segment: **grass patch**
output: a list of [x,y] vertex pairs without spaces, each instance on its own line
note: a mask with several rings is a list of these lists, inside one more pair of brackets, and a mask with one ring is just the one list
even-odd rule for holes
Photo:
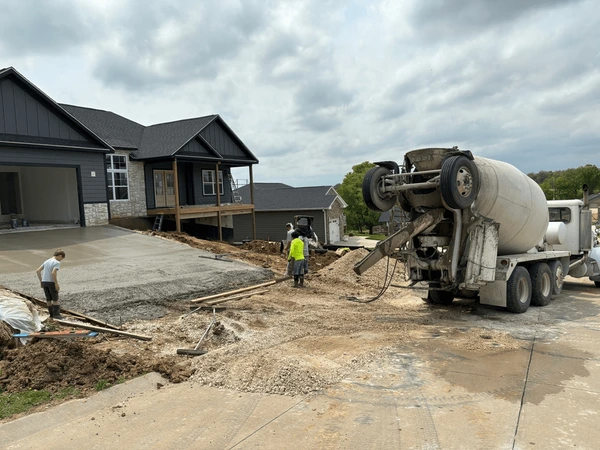
[[388,236],[381,234],[375,234],[371,235],[367,235],[367,239],[372,240],[382,240],[386,238]]
[[48,402],[52,399],[52,395],[49,391],[43,390],[38,391],[31,390],[10,394],[4,393],[0,393],[0,420],[18,413],[24,412],[35,406]]
[[100,379],[98,382],[94,387],[96,391],[101,391],[111,386],[107,380]]
[[73,387],[68,387],[63,389],[54,396],[54,398],[61,400],[70,397],[76,397],[80,395],[81,391]]

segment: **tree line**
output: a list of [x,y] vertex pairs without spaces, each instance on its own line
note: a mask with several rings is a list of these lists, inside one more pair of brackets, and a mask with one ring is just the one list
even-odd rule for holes
[[[541,171],[527,175],[539,184],[548,200],[577,199],[582,197],[582,184],[588,184],[590,194],[600,192],[600,168],[591,164],[575,168],[556,171]],[[372,234],[373,227],[379,224],[379,213],[370,210],[364,202],[362,195],[362,180],[369,169],[376,165],[366,161],[352,167],[352,172],[347,173],[341,184],[337,185],[336,189],[338,193],[348,205],[345,211],[348,231],[360,231],[367,230]]]
[[544,192],[548,200],[554,200],[577,199],[581,198],[583,194],[582,187],[585,183],[588,185],[590,194],[600,192],[600,168],[591,164],[587,165],[558,171],[542,171],[535,173],[529,173],[528,176],[538,183]]

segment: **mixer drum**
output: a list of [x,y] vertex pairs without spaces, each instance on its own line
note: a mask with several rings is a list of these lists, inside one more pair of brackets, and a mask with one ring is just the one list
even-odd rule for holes
[[547,202],[543,191],[533,180],[513,166],[503,162],[475,156],[474,161],[478,169],[480,178],[480,189],[471,209],[477,214],[494,220],[500,224],[499,237],[498,255],[524,253],[535,247],[543,238],[548,226],[549,216]]

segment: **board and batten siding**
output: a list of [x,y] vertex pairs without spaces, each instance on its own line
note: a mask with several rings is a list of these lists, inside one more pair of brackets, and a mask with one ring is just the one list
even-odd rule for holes
[[53,105],[38,96],[34,97],[9,77],[0,81],[0,134],[24,136],[73,141],[73,144],[87,146],[95,148],[102,148],[98,143],[88,137],[84,137],[85,131],[79,131],[75,129],[78,125]]
[[[90,152],[69,150],[35,149],[16,147],[0,147],[0,165],[17,165],[40,167],[74,167],[79,169],[83,203],[108,203],[105,169],[105,154],[100,152]],[[96,176],[91,176],[94,171]]]
[[[268,240],[277,242],[286,239],[287,232],[285,227],[286,223],[293,223],[294,216],[299,215],[305,215],[314,217],[312,228],[317,235],[320,242],[326,242],[324,218],[324,214],[323,210],[318,210],[298,211],[289,211],[256,212],[256,236],[258,240]],[[234,241],[239,242],[248,239],[252,239],[252,214],[245,214],[243,215],[233,215]]]

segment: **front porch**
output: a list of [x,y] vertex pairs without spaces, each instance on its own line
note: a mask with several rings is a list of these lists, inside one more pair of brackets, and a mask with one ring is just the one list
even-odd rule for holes
[[[174,220],[176,231],[181,232],[183,220],[218,227],[217,235],[219,240],[223,240],[223,226],[233,228],[232,215],[251,214],[253,227],[253,239],[256,235],[255,214],[253,200],[254,195],[252,165],[248,165],[251,192],[250,203],[242,203],[241,198],[237,194],[236,187],[230,174],[230,166],[222,165],[220,161],[212,164],[174,157],[170,162],[166,161],[147,163],[145,168],[147,180],[153,182],[149,185],[151,197],[147,199],[147,216],[154,217],[161,215],[168,219]],[[207,219],[201,221],[195,219]]]

